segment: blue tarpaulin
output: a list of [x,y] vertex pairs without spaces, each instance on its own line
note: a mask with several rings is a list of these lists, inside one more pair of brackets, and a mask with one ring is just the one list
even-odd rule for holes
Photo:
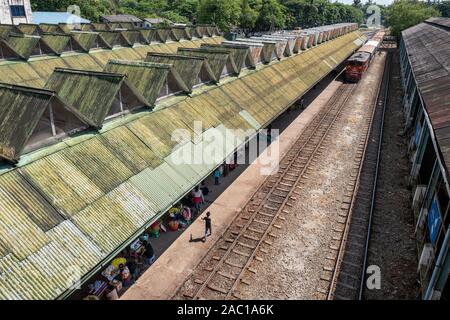
[[436,243],[437,237],[439,233],[439,229],[441,221],[440,216],[440,212],[437,200],[435,197],[431,205],[428,215],[428,227],[430,239],[430,241],[434,244]]

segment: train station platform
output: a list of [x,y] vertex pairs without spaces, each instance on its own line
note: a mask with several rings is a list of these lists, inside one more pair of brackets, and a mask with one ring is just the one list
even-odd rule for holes
[[[257,159],[250,165],[244,171],[220,196],[204,210],[211,212],[213,233],[204,244],[202,241],[190,241],[191,237],[196,240],[204,235],[204,222],[200,219],[195,220],[185,232],[181,234],[147,271],[127,290],[121,298],[123,300],[163,300],[170,299],[180,285],[184,283],[194,269],[213,245],[223,234],[236,216],[267,177],[261,174],[262,165]],[[323,108],[342,83],[334,79],[311,103],[306,99],[307,108],[291,122],[289,126],[282,131],[277,141],[273,143],[261,154],[259,158],[269,155],[272,148],[279,148],[280,157],[284,156],[316,114]]]

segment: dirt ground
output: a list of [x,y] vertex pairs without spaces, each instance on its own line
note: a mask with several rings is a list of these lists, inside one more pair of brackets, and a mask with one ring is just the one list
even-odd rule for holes
[[414,236],[414,221],[411,209],[411,192],[408,188],[408,180],[410,165],[407,156],[407,140],[402,136],[403,120],[403,114],[401,106],[402,95],[400,83],[398,53],[393,55],[393,77],[391,83],[387,108],[385,118],[385,124],[375,212],[373,222],[371,243],[368,265],[378,265],[381,269],[381,290],[366,290],[365,299],[416,299],[420,297],[420,289],[419,280],[416,273],[418,264]]

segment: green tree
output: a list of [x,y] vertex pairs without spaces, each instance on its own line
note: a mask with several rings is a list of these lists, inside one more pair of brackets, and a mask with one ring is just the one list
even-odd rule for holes
[[151,16],[160,16],[162,12],[166,11],[168,9],[168,5],[167,0],[120,0],[120,6],[119,11],[122,13],[134,15],[140,18],[145,18]]
[[290,23],[290,28],[294,28],[295,26],[299,26],[303,28],[314,26],[316,22],[319,18],[319,10],[317,4],[314,0],[290,0],[284,3],[284,4],[291,14],[293,18],[291,25]]
[[435,4],[436,9],[439,10],[443,17],[450,17],[450,1],[439,1],[439,2]]
[[240,23],[240,27],[245,30],[245,32],[251,31],[255,28],[257,19],[258,19],[258,12],[256,9],[258,8],[257,3],[253,2],[253,8],[250,4],[250,0],[243,0],[241,10]]
[[215,24],[223,31],[228,31],[232,28],[239,25],[240,20],[241,16],[241,0],[200,0],[200,1],[197,13],[197,21],[200,23],[209,23]]
[[362,1],[360,0],[353,0],[353,6],[356,8],[361,9],[362,5]]
[[178,12],[170,10],[168,11],[164,11],[159,14],[159,16],[168,20],[172,22],[177,23],[187,24],[191,21],[187,17],[180,15]]
[[256,21],[256,25],[259,30],[271,30],[284,28],[286,24],[286,8],[276,0],[262,0],[261,6],[259,10],[259,15]]
[[175,12],[181,16],[187,18],[191,23],[194,19],[198,9],[199,4],[199,0],[174,0],[170,2],[169,6],[171,11]]
[[300,27],[305,28],[329,24],[344,22],[353,22],[362,23],[363,19],[363,13],[361,9],[348,5],[337,2],[333,3],[326,0],[288,0],[283,2],[289,13],[292,18],[289,22],[288,27],[291,28]]
[[[31,2],[34,10],[47,11],[66,11],[68,6],[75,4],[81,8],[81,16],[95,22],[99,21],[101,15],[110,14],[131,14],[141,18],[160,16],[178,23],[196,22],[201,23],[213,23],[219,26],[223,31],[227,31],[234,27],[239,27],[247,31],[271,30],[283,28],[310,27],[342,22],[361,22],[361,9],[354,7],[360,5],[361,0],[355,0],[354,6],[337,3],[333,3],[329,0],[36,0]],[[446,6],[441,3],[442,11]]]
[[114,0],[44,0],[40,1],[31,1],[33,11],[52,11],[65,12],[70,5],[79,5],[81,12],[81,16],[94,22],[98,22],[101,15],[114,13],[119,9],[118,3]]
[[441,16],[440,12],[433,7],[417,1],[398,0],[396,1],[386,9],[385,16],[386,23],[391,29],[391,33],[396,36],[400,36],[401,32],[406,29],[420,23],[429,18],[435,16]]

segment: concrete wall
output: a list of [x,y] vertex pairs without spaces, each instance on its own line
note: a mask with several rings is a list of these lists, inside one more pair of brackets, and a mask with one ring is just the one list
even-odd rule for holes
[[[32,23],[32,12],[31,7],[30,0],[0,0],[0,24],[11,24],[28,23]],[[26,17],[16,17],[12,18],[11,16],[10,7],[12,5],[24,5]]]

